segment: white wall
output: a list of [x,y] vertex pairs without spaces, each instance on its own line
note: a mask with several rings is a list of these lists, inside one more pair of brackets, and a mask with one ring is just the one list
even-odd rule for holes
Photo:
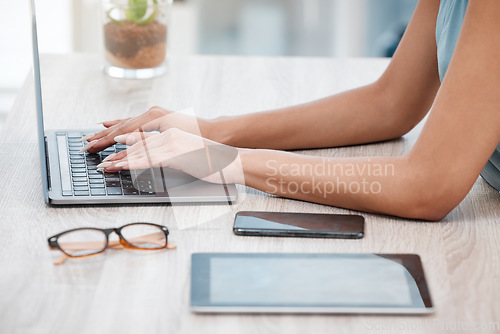
[[[13,104],[18,91],[29,73],[32,66],[31,25],[31,9],[29,0],[0,0],[0,43],[0,126]],[[64,0],[50,0],[50,6],[40,6],[40,15],[51,18],[40,23],[40,29],[49,33],[40,38],[46,51],[57,52],[67,52],[72,49],[71,28],[70,1]]]
[[332,17],[334,37],[333,42],[333,54],[337,57],[358,57],[365,54],[365,38],[367,15],[367,2],[370,0],[336,0]]
[[186,0],[199,5],[199,26],[200,32],[197,52],[204,54],[235,54],[281,56],[327,56],[344,57],[363,56],[365,52],[365,46],[367,13],[367,5],[371,0]]
[[0,35],[0,123],[5,118],[13,103],[18,89],[28,73],[31,61],[31,52],[29,36],[30,36],[29,15],[29,1],[20,1],[0,0],[0,31],[3,31]]

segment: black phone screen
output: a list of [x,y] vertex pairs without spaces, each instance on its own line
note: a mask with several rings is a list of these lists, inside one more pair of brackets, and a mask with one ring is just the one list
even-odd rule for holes
[[265,212],[256,212],[247,211],[239,212],[236,216],[233,230],[236,234],[243,235],[278,236],[312,237],[333,238],[359,238],[363,237],[364,229],[364,217],[357,215],[323,214],[301,213]]

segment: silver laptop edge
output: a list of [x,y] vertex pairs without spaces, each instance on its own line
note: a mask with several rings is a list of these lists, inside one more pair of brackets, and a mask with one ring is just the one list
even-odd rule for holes
[[35,86],[35,92],[37,115],[37,127],[40,157],[40,162],[42,177],[42,183],[45,202],[49,203],[49,172],[47,168],[47,159],[46,144],[44,134],[44,132],[42,102],[41,85],[38,40],[34,0],[31,0],[32,28],[33,65],[33,67]]
[[233,307],[195,306],[190,306],[191,311],[198,313],[279,313],[298,314],[303,313],[326,314],[396,314],[429,314],[435,311],[434,307],[420,308],[406,308],[360,307]]
[[[32,22],[33,67],[35,87],[37,118],[37,129],[44,200],[48,203],[58,205],[91,204],[121,204],[144,203],[234,203],[237,199],[237,191],[234,184],[223,185],[213,184],[198,180],[193,181],[190,176],[185,175],[186,182],[172,189],[168,188],[164,195],[120,195],[112,196],[108,195],[96,196],[63,196],[63,189],[68,188],[68,182],[71,183],[71,176],[67,167],[67,141],[61,139],[69,132],[86,132],[82,130],[51,130],[45,131],[43,120],[43,110],[41,85],[40,64],[36,18],[35,0],[31,0]],[[183,177],[176,173],[176,177],[182,181]],[[163,187],[163,182],[156,181]]]

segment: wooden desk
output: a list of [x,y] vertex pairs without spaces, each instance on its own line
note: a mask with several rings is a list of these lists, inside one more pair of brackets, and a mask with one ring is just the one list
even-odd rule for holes
[[[233,235],[232,226],[235,213],[240,210],[259,210],[334,213],[347,213],[342,209],[274,197],[240,186],[241,199],[232,207],[199,205],[170,206],[162,205],[50,207],[43,202],[39,167],[32,79],[29,78],[0,136],[0,174],[2,178],[0,216],[0,333],[249,333],[379,333],[408,331],[412,333],[443,333],[447,329],[483,327],[500,330],[500,260],[500,196],[480,178],[464,202],[441,223],[425,223],[376,215],[366,214],[366,237],[361,240],[328,240],[240,237]],[[99,69],[100,59],[90,56],[48,57],[43,80],[53,96],[45,101],[47,128],[94,128],[97,121],[133,116],[155,103],[175,110],[192,106],[201,114],[210,117],[220,114],[235,114],[273,108],[306,101],[370,82],[380,75],[389,61],[377,59],[337,60],[333,59],[208,57],[171,58],[168,76],[148,81],[122,81],[105,77]],[[195,252],[345,252],[416,253],[421,255],[437,312],[430,316],[198,315],[189,312],[190,255]],[[148,221],[166,224],[171,232],[171,241],[179,245],[177,250],[153,253],[109,250],[105,255],[81,260],[69,260],[65,265],[55,266],[51,262],[60,254],[47,250],[47,237],[67,229],[88,226],[113,227],[133,221]],[[418,128],[404,138],[384,143],[354,147],[308,151],[303,153],[328,156],[398,155],[410,149],[418,134]],[[104,98],[109,102],[104,106],[99,101]]]

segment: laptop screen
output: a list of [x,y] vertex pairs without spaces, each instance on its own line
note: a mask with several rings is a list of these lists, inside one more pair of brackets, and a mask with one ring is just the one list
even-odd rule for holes
[[82,130],[95,130],[101,127],[96,123],[106,120],[120,119],[144,113],[152,104],[167,105],[168,103],[158,100],[150,101],[151,82],[128,80],[119,80],[108,77],[102,72],[103,56],[98,49],[91,53],[79,53],[78,38],[77,20],[92,20],[92,24],[87,24],[86,36],[99,41],[102,32],[98,31],[100,21],[99,14],[92,18],[79,16],[77,7],[82,5],[77,2],[64,0],[48,1],[31,0],[32,16],[33,73],[37,118],[37,139],[39,146],[40,161],[44,199],[48,201],[50,182],[50,167],[45,137],[47,129]]
[[40,162],[42,177],[42,183],[44,194],[44,198],[45,202],[48,202],[49,179],[48,180],[49,174],[47,168],[47,156],[44,132],[43,112],[42,101],[41,81],[39,52],[38,45],[38,39],[36,17],[36,12],[34,0],[31,1],[32,9],[32,32],[33,54],[33,70],[34,76],[37,118],[37,128],[38,142],[40,154]]

